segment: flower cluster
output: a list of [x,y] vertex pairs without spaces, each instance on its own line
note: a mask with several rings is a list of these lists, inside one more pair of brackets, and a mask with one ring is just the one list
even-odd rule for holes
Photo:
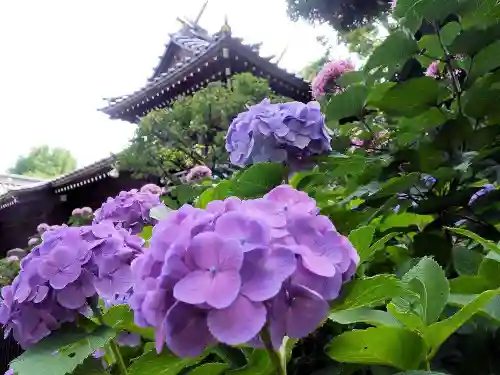
[[145,225],[153,224],[155,222],[150,217],[149,213],[151,208],[161,204],[158,194],[152,194],[150,190],[138,191],[134,189],[133,190],[120,192],[115,198],[108,198],[106,202],[95,212],[94,219],[94,223],[110,222],[117,227],[129,229],[135,234],[139,233]]
[[64,323],[75,320],[78,314],[88,310],[87,299],[98,293],[103,296],[113,296],[117,293],[129,291],[131,284],[130,264],[135,256],[142,252],[142,240],[124,230],[115,229],[111,223],[106,222],[85,227],[62,227],[44,232],[42,239],[42,243],[21,261],[21,270],[11,285],[2,288],[2,302],[0,306],[0,322],[6,326],[6,334],[13,332],[14,337],[22,347],[28,347],[37,342]]
[[426,70],[425,75],[426,76],[434,78],[439,78],[440,74],[439,63],[439,61],[432,61]]
[[160,196],[163,192],[162,188],[159,186],[155,184],[149,183],[151,184],[147,184],[141,187],[140,192],[143,193],[149,193],[151,194]]
[[487,184],[483,186],[484,187],[472,195],[470,199],[468,204],[469,206],[471,205],[475,202],[481,197],[486,195],[492,191],[495,190],[495,186],[491,184]]
[[313,80],[311,85],[313,97],[319,99],[328,93],[337,94],[343,91],[343,88],[338,85],[336,81],[340,77],[347,72],[353,71],[355,68],[354,64],[349,60],[338,60],[336,61],[331,61],[325,64]]
[[154,227],[149,249],[132,262],[132,271],[134,280],[133,293],[129,303],[134,311],[136,325],[155,327],[157,350],[160,351],[165,343],[176,354],[183,357],[197,356],[208,346],[218,341],[232,345],[247,343],[261,345],[259,335],[267,321],[273,345],[277,348],[285,335],[299,339],[311,333],[328,313],[328,300],[333,300],[339,295],[342,284],[351,278],[355,271],[359,257],[347,238],[339,234],[328,218],[320,216],[314,200],[285,184],[276,188],[260,199],[242,201],[234,197],[209,203],[205,210],[185,205],[162,220]]
[[211,178],[212,176],[212,171],[207,166],[199,165],[201,166],[196,166],[190,169],[185,178],[187,183],[192,184],[190,183],[195,183],[206,178]]
[[327,133],[324,116],[321,112],[319,103],[313,102],[306,104],[298,102],[272,104],[267,99],[256,105],[250,106],[246,112],[241,113],[234,119],[229,128],[226,139],[226,148],[230,155],[230,159],[233,164],[241,166],[261,162],[278,162],[299,160],[306,157],[331,151],[330,137]]

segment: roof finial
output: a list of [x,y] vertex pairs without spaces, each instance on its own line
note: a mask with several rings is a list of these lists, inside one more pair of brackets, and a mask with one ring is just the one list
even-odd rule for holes
[[231,34],[231,26],[230,28],[228,21],[228,17],[226,13],[224,19],[224,24],[221,29],[221,32],[225,34]]
[[201,18],[204,12],[205,11],[208,4],[208,0],[206,0],[203,5],[200,11],[193,24],[194,26],[198,26],[199,21]]

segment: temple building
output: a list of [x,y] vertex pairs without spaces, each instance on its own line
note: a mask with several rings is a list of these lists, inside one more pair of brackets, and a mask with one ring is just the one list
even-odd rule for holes
[[[221,81],[230,86],[232,75],[245,72],[249,72],[268,81],[271,88],[275,93],[303,102],[311,100],[310,85],[298,76],[279,67],[276,62],[279,58],[272,56],[263,58],[259,52],[260,45],[244,43],[242,39],[233,36],[227,21],[216,34],[211,34],[198,24],[204,7],[194,22],[180,20],[182,27],[171,35],[157,64],[144,86],[130,94],[106,99],[107,104],[100,110],[111,118],[136,123],[152,110],[169,107],[180,95],[189,95],[215,81]],[[72,210],[77,207],[88,206],[94,209],[98,208],[107,197],[116,195],[120,191],[139,187],[148,182],[160,183],[155,176],[142,180],[133,179],[127,171],[119,171],[114,157],[110,157],[55,179],[0,194],[0,256],[4,255],[9,249],[26,246],[27,238],[35,232],[36,227],[39,223],[58,224],[67,221]]]

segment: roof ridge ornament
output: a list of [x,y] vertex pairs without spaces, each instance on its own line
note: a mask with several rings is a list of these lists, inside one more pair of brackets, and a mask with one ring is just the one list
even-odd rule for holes
[[231,28],[228,22],[228,18],[227,13],[224,18],[224,24],[221,28],[221,34],[225,36],[228,36],[232,34]]

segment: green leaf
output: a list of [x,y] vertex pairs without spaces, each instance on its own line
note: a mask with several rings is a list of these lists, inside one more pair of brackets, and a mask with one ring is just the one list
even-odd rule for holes
[[241,368],[227,371],[227,375],[269,375],[274,372],[274,368],[269,356],[265,350],[259,349],[254,349],[250,357],[247,365]]
[[440,33],[441,39],[443,43],[447,46],[451,45],[455,39],[460,33],[461,31],[461,27],[459,23],[454,21],[453,22],[449,22],[441,28]]
[[450,291],[449,283],[445,275],[444,271],[437,262],[427,257],[420,260],[418,264],[408,271],[403,277],[403,281],[409,282],[415,278],[420,283],[411,284],[411,289],[418,294],[422,309],[421,314],[422,319],[426,324],[430,324],[438,320],[447,302]]
[[85,360],[83,364],[79,365],[71,374],[72,375],[106,375],[110,374],[103,368],[102,362],[91,357]]
[[400,324],[391,314],[384,311],[365,308],[356,308],[358,309],[353,309],[335,312],[330,313],[329,318],[331,320],[344,325],[361,322],[369,324],[375,326],[400,326]]
[[425,329],[425,325],[420,316],[415,312],[411,303],[408,303],[407,299],[397,297],[392,302],[387,305],[387,310],[396,320],[400,322],[406,327],[414,331],[421,332]]
[[433,324],[428,327],[424,335],[425,340],[431,349],[431,356],[436,353],[442,343],[444,343],[448,337],[458,329],[472,317],[482,309],[496,296],[500,293],[500,290],[491,290],[482,293],[452,316],[439,322]]
[[408,80],[398,84],[386,91],[382,98],[378,101],[369,103],[388,113],[394,115],[415,116],[427,110],[432,106],[436,106],[439,95],[439,86],[436,80],[430,77],[421,77]]
[[415,185],[420,179],[419,173],[411,173],[409,174],[392,178],[386,181],[381,185],[379,190],[371,197],[375,198],[379,198],[384,197],[391,196],[404,191]]
[[178,185],[172,190],[171,194],[175,196],[181,205],[192,202],[196,197],[198,194],[198,192],[193,186],[189,185]]
[[368,260],[376,253],[379,251],[383,250],[386,246],[387,242],[393,238],[398,234],[396,233],[389,233],[375,242],[374,244],[370,246],[368,250],[362,254],[358,254],[360,255],[361,262]]
[[449,375],[444,373],[431,371],[425,371],[418,370],[414,371],[410,371],[398,373],[395,375]]
[[465,229],[460,228],[444,227],[447,229],[451,231],[461,235],[469,238],[477,242],[482,245],[485,250],[500,253],[500,247],[492,241],[483,238],[475,233]]
[[396,227],[400,228],[407,227],[414,225],[421,229],[434,220],[432,216],[428,215],[421,215],[405,212],[407,213],[403,213],[391,215],[385,218],[378,228],[381,232],[385,232],[389,229]]
[[176,375],[185,368],[194,365],[202,360],[203,357],[184,359],[178,357],[164,350],[159,356],[155,351],[149,351],[132,362],[128,369],[128,375],[142,375],[146,374],[163,375]]
[[352,231],[349,235],[349,240],[358,253],[362,262],[367,259],[367,255],[369,254],[370,250],[370,246],[372,242],[375,231],[375,228],[372,226],[365,226]]
[[366,87],[361,84],[356,84],[348,87],[344,92],[331,96],[326,107],[325,112],[326,116],[329,121],[333,121],[351,117],[361,118],[368,92]]
[[153,227],[151,226],[145,226],[140,233],[139,236],[147,242],[145,243],[149,242],[150,238],[152,237],[152,233]]
[[472,67],[468,77],[468,81],[470,82],[492,70],[500,66],[500,61],[498,57],[500,53],[500,41],[496,41],[480,51],[477,54],[473,59]]
[[[482,315],[500,325],[500,296],[495,296],[485,307],[480,310],[478,314]],[[447,304],[458,307],[462,307],[468,304],[474,300],[478,296],[476,295],[451,294]]]
[[468,275],[465,275],[449,280],[450,284],[450,289],[451,293],[466,294],[474,294],[481,293],[486,290],[491,289],[492,283],[487,279],[483,276]]
[[404,284],[393,275],[387,275],[382,274],[371,277],[354,280],[345,285],[340,299],[336,300],[332,306],[331,311],[335,312],[344,310],[355,309],[361,307],[374,307],[384,305],[385,302],[395,297],[406,295],[408,292],[405,288]]
[[451,13],[453,13],[460,9],[460,1],[456,0],[421,0],[417,1],[411,0],[398,0],[394,12],[397,17],[403,17],[412,11],[420,15],[429,21],[439,21],[444,19]]
[[208,363],[197,367],[189,372],[190,375],[219,375],[224,373],[224,372],[228,367],[228,365],[224,363]]
[[[390,76],[404,65],[406,61],[418,52],[418,46],[412,34],[404,30],[399,29],[390,34],[372,53],[368,59],[364,69],[368,73],[380,75],[383,71],[387,76]],[[384,72],[385,68],[388,71]]]
[[131,332],[136,333],[145,338],[150,340],[154,340],[155,338],[154,330],[151,328],[142,328],[138,326],[134,323],[134,316],[133,312],[128,305],[115,305],[110,308],[103,316],[105,324],[118,330],[123,330]]
[[488,289],[492,289],[500,286],[500,256],[497,252],[490,251],[484,258],[479,267],[478,275],[484,279],[490,284]]
[[328,345],[326,349],[328,355],[335,360],[341,362],[391,366],[403,370],[417,369],[425,357],[425,344],[422,338],[417,334],[404,328],[394,327],[377,327],[364,330],[355,330],[346,332],[334,338]]
[[282,183],[284,176],[284,166],[280,164],[266,163],[259,163],[253,165],[239,176],[236,181],[233,182],[233,191],[235,195],[241,198],[254,198],[261,197],[275,187]]
[[207,189],[199,196],[196,202],[196,207],[201,208],[206,208],[207,204],[215,200],[221,200],[225,199],[231,195],[231,190],[232,184],[230,180],[225,180],[220,182],[215,186]]
[[453,263],[455,269],[459,275],[475,275],[478,271],[480,265],[483,259],[483,255],[475,251],[468,249],[463,246],[458,246],[453,249]]
[[109,341],[115,337],[116,331],[110,328],[104,327],[99,327],[95,331],[88,333],[72,327],[70,329],[62,329],[54,332],[49,336],[33,346],[11,362],[11,368],[15,371],[17,375],[58,375],[71,374],[77,366],[81,364],[96,350],[106,345]]

